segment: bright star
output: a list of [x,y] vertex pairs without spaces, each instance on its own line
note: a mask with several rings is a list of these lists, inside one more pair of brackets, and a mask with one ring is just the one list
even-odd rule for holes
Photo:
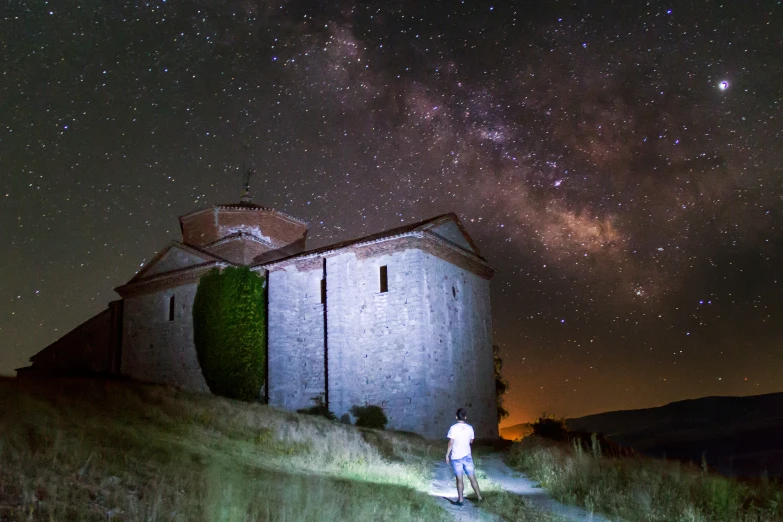
[[719,88],[722,90],[724,90],[728,89],[729,85],[729,82],[724,80],[719,83]]

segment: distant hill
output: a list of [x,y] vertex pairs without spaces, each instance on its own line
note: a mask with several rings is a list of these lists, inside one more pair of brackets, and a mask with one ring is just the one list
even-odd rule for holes
[[501,428],[499,430],[501,437],[508,440],[515,440],[523,437],[529,435],[532,431],[532,425],[529,423],[523,423]]
[[570,430],[602,433],[610,439],[624,446],[632,446],[639,452],[650,456],[692,460],[698,462],[704,453],[709,465],[722,474],[730,476],[758,476],[766,471],[771,476],[783,476],[783,392],[747,397],[710,397],[674,402],[661,407],[610,412],[566,420]]

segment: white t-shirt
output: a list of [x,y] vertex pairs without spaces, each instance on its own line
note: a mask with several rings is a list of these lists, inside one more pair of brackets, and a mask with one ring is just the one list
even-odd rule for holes
[[448,438],[453,440],[451,455],[451,459],[456,460],[471,455],[470,441],[474,439],[474,431],[471,425],[464,422],[458,422],[450,427],[447,436]]

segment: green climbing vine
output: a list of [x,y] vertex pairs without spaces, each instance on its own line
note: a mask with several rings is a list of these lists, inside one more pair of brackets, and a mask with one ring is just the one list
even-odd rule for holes
[[213,269],[201,278],[194,301],[193,312],[194,342],[204,378],[213,394],[248,401],[258,400],[265,380],[266,350],[266,317],[265,300],[266,282],[261,276],[245,267],[230,267],[223,270]]

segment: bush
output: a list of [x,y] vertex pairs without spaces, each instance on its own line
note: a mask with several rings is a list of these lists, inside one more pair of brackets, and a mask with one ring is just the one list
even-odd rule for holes
[[311,398],[314,402],[314,406],[307,408],[298,409],[297,413],[320,416],[324,417],[332,421],[336,421],[338,420],[335,414],[329,410],[325,402],[324,395],[322,394]]
[[259,400],[262,386],[265,380],[266,341],[265,330],[265,280],[256,273],[245,267],[229,267],[222,271],[213,269],[201,278],[194,301],[193,314],[194,342],[204,378],[212,393],[230,398],[252,401]]
[[553,417],[555,416],[543,416],[532,424],[533,434],[549,439],[557,441],[565,441],[569,439],[569,432],[564,419]]
[[359,427],[363,427],[383,430],[388,422],[388,419],[380,406],[373,405],[369,405],[367,406],[355,406],[350,409],[351,413],[356,419],[355,425]]
[[308,408],[298,409],[297,412],[298,413],[310,415],[321,416],[326,418],[332,421],[338,421],[337,416],[324,405],[316,405]]

